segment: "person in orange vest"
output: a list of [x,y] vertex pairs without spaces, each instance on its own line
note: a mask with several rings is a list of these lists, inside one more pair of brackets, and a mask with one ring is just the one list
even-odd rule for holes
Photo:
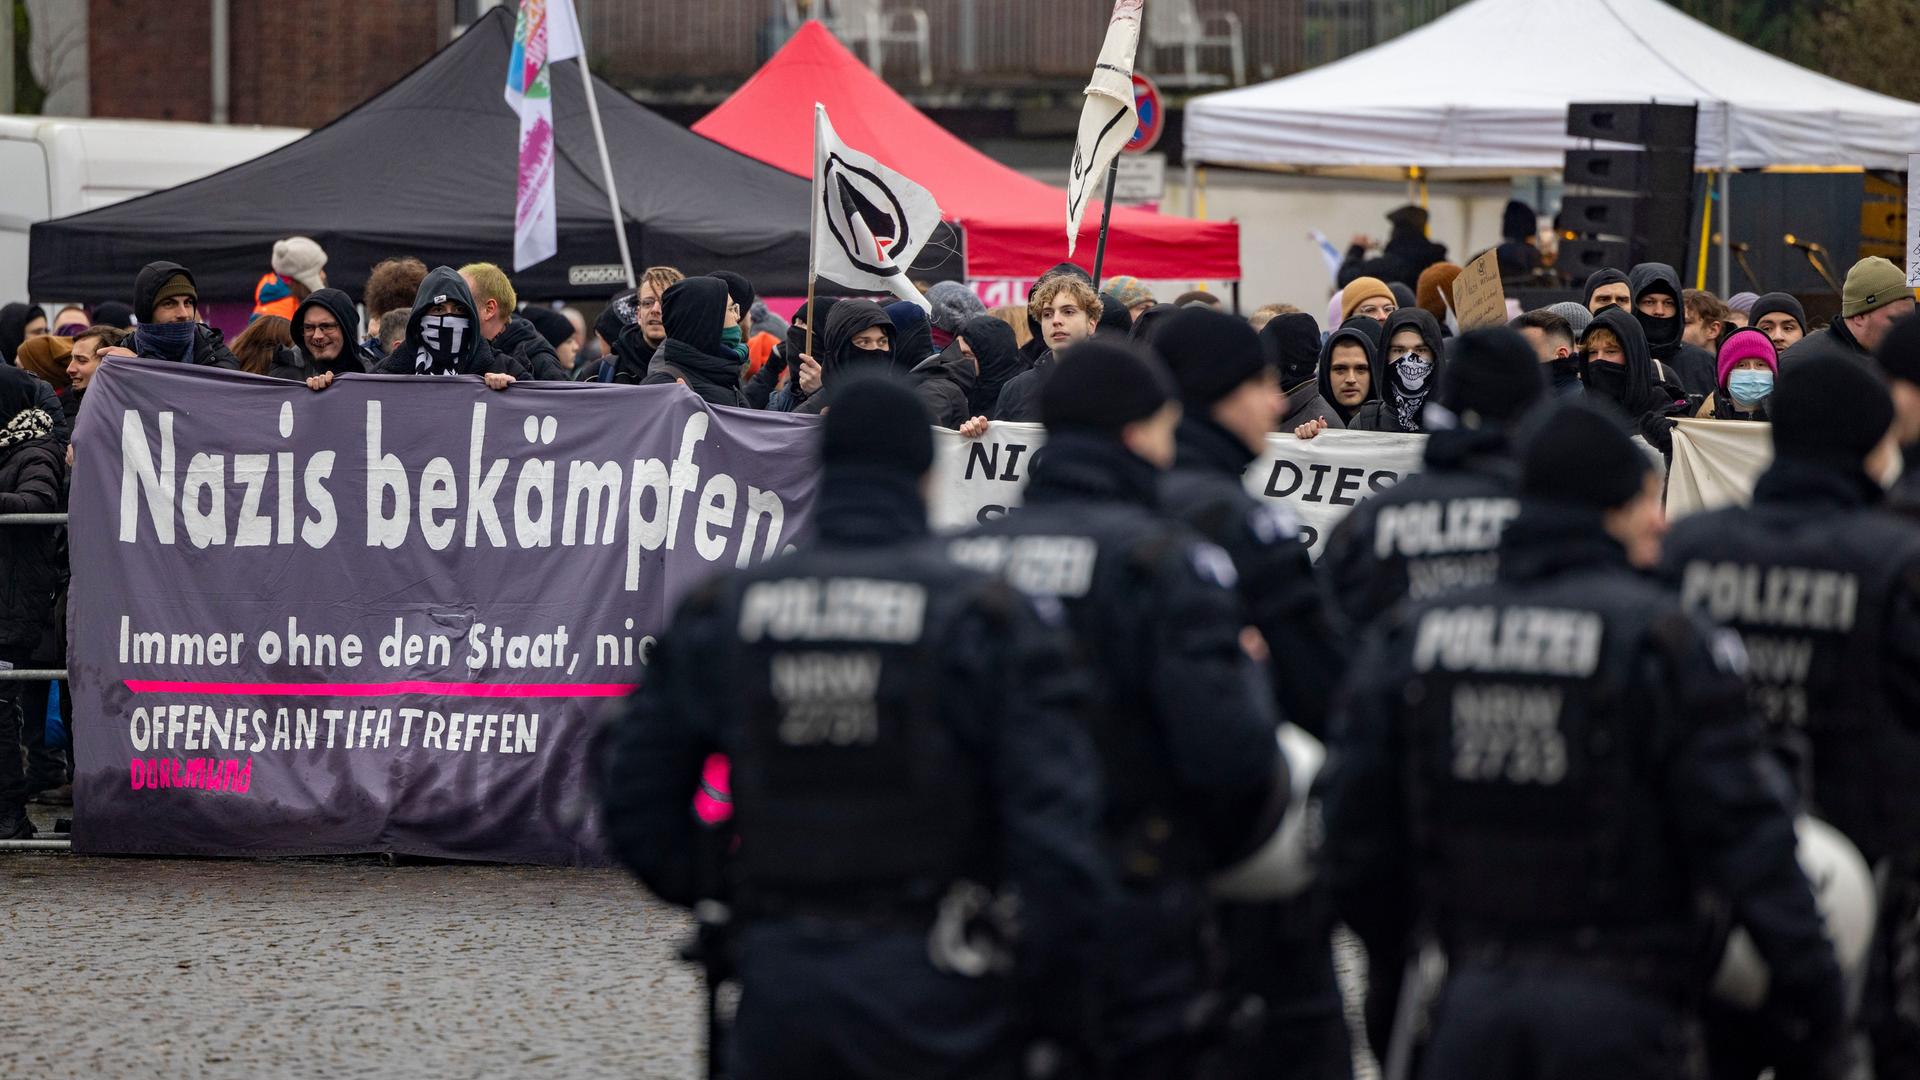
[[264,315],[277,315],[291,320],[299,304],[310,294],[326,285],[325,266],[328,258],[324,250],[309,237],[296,236],[275,242],[269,272],[258,281],[254,294],[255,306],[248,321]]

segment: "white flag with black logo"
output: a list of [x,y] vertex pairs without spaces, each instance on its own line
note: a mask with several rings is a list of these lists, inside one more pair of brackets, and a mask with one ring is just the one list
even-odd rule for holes
[[1138,124],[1132,81],[1134,62],[1141,30],[1142,0],[1115,0],[1109,28],[1091,79],[1084,92],[1086,97],[1069,172],[1067,214],[1068,254],[1073,254],[1084,213],[1111,161],[1134,134]]
[[930,310],[930,305],[905,273],[940,222],[940,211],[930,191],[839,141],[823,106],[816,103],[813,242],[813,274],[854,290],[886,290]]

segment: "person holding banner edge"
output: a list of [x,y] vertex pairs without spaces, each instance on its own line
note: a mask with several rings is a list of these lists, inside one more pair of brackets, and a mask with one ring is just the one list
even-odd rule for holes
[[[1014,1077],[1024,1046],[1036,1038],[1065,1050],[1084,1043],[1086,922],[1110,884],[1096,845],[1096,769],[1079,714],[1089,681],[1068,658],[1057,604],[1028,600],[991,575],[955,564],[928,534],[925,494],[934,453],[929,418],[909,390],[877,375],[843,384],[823,424],[821,484],[810,541],[799,551],[707,583],[682,602],[654,654],[642,687],[612,722],[602,790],[612,850],[654,893],[672,904],[730,906],[742,994],[731,1046],[734,1078]],[[691,810],[708,754],[730,757],[733,807],[719,892],[699,888],[703,826]]]

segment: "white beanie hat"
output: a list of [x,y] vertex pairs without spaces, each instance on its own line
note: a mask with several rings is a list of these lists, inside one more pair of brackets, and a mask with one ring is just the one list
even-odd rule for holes
[[327,254],[314,240],[302,236],[296,236],[275,242],[271,262],[273,272],[300,282],[310,291],[321,289],[324,283],[321,272],[327,262]]

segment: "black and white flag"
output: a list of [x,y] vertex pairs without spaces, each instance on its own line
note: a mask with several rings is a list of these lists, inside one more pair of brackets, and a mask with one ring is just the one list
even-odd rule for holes
[[816,102],[813,245],[814,274],[854,290],[886,290],[930,310],[930,305],[905,273],[940,222],[940,211],[930,191],[840,141],[823,106]]
[[1142,0],[1116,0],[1104,43],[1089,83],[1069,172],[1067,214],[1068,254],[1073,254],[1084,212],[1109,164],[1132,137],[1138,125],[1132,80],[1133,67],[1141,30]]

